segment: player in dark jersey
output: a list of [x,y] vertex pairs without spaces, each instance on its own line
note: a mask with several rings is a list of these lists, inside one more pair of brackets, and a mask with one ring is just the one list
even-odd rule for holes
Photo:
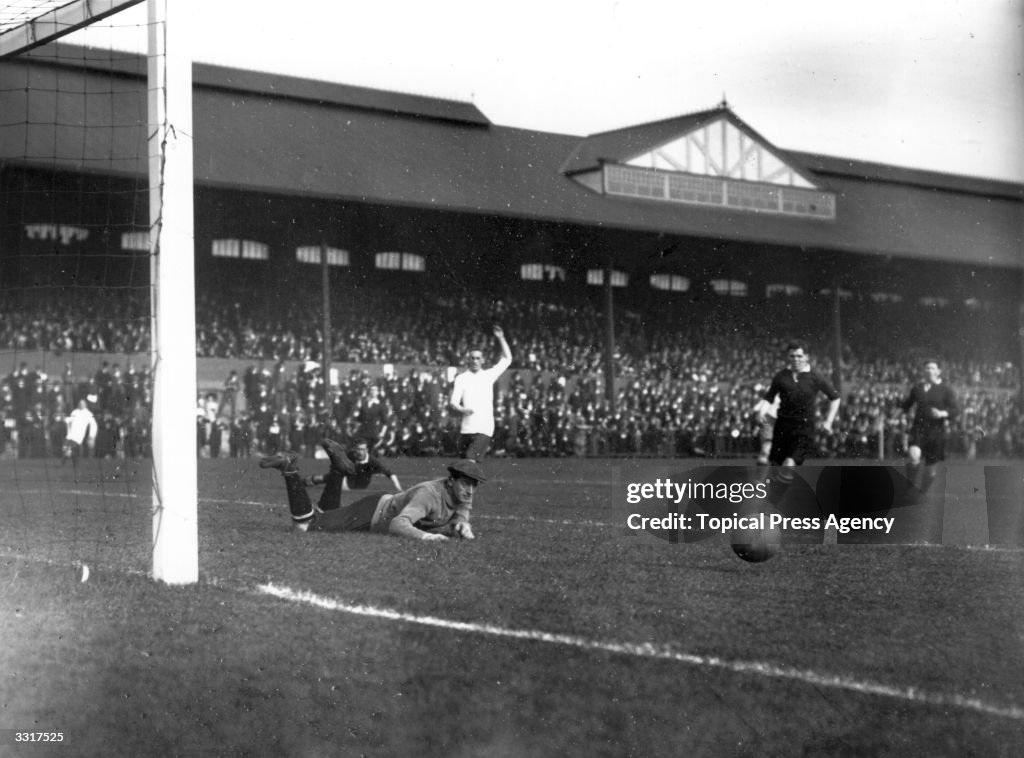
[[[370,455],[368,443],[360,438],[348,451],[341,444],[329,439],[323,439],[320,444],[327,454],[331,464],[327,474],[308,476],[302,483],[307,486],[325,485],[317,504],[317,510],[323,511],[336,509],[340,506],[342,491],[367,489],[374,475],[378,473],[389,478],[396,491],[401,491],[401,485],[396,475],[377,457]],[[268,467],[263,463],[273,457],[261,461],[261,467]]]
[[[779,399],[768,461],[776,470],[772,477],[776,496],[781,497],[781,493],[793,479],[793,467],[800,466],[813,449],[817,412],[817,395],[822,393],[830,402],[822,427],[826,432],[830,432],[840,403],[839,394],[829,381],[810,367],[805,347],[799,343],[790,343],[787,347],[787,368],[777,373],[763,397],[768,405]],[[765,422],[763,406],[759,413],[759,421]]]
[[[336,469],[343,475],[341,486],[342,491],[367,489],[376,473],[389,479],[397,492],[402,489],[397,477],[379,457],[369,454],[369,441],[357,438],[348,450],[338,443],[325,438],[321,444],[332,463],[332,469]],[[326,476],[312,476],[310,484],[324,484]]]
[[[368,453],[368,444],[363,440],[358,440],[351,451],[347,451],[341,444],[329,439],[325,439],[320,442],[330,461],[330,468],[326,474],[306,477],[300,483],[303,487],[325,485],[315,508],[319,512],[340,508],[342,491],[368,488],[374,474],[379,473],[389,478],[397,491],[401,491],[401,485],[396,475],[377,458]],[[278,468],[282,456],[267,456],[260,463],[260,468]],[[296,459],[297,455],[290,453],[280,454]]]
[[[930,359],[923,362],[923,379],[911,387],[907,397],[900,405],[905,414],[915,409],[910,435],[906,468],[906,474],[911,483],[923,492],[927,491],[935,478],[937,464],[945,459],[947,423],[959,411],[954,391],[943,382],[938,362]],[[920,485],[917,479],[919,471],[921,475]],[[924,469],[921,473],[923,456]]]

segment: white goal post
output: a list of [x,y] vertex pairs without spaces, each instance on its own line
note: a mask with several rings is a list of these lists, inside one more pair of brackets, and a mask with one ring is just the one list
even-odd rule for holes
[[153,578],[174,584],[186,584],[198,581],[198,491],[195,406],[197,397],[193,206],[192,66],[186,25],[192,12],[199,12],[194,3],[177,0],[147,0],[149,15],[149,46],[148,65],[149,95],[148,122],[151,270],[153,285],[152,321],[153,431]]
[[[151,331],[151,376],[153,380],[152,436],[153,460],[152,516],[153,535],[152,577],[170,584],[190,584],[198,581],[198,488],[195,408],[197,400],[193,207],[192,65],[187,28],[200,10],[195,0],[145,0],[148,7],[148,104],[147,127],[150,223]],[[0,4],[0,58],[13,57],[138,4],[143,0],[15,0]]]

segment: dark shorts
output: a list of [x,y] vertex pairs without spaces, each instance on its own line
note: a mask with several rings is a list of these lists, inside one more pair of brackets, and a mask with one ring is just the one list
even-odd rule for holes
[[769,456],[769,462],[774,465],[782,465],[787,458],[791,458],[798,465],[802,464],[807,457],[815,450],[814,431],[813,423],[802,420],[792,420],[779,418],[775,421],[772,437],[772,444]]
[[318,513],[310,522],[309,531],[337,532],[370,531],[372,519],[382,495],[375,494],[363,497],[346,506]]
[[909,444],[920,448],[925,465],[934,465],[945,459],[946,441],[946,430],[944,425],[916,425],[911,430]]
[[460,434],[459,441],[459,454],[461,458],[470,459],[478,461],[482,459],[488,451],[490,446],[491,437],[483,434]]

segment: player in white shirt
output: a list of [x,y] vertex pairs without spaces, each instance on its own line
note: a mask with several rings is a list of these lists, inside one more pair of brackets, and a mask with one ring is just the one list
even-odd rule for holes
[[64,457],[76,459],[80,456],[82,446],[87,444],[91,448],[95,441],[98,427],[94,416],[89,409],[87,400],[81,399],[77,408],[70,413],[66,420],[67,430],[64,445]]
[[461,416],[459,449],[461,457],[476,460],[482,459],[489,448],[495,425],[494,412],[494,383],[511,364],[512,354],[502,328],[495,325],[493,332],[502,352],[500,360],[488,369],[483,369],[483,353],[479,350],[471,350],[468,356],[468,370],[459,374],[455,378],[449,404],[450,409]]
[[774,425],[777,417],[780,398],[776,397],[774,401],[770,403],[761,397],[754,411],[759,423],[760,448],[757,460],[758,464],[764,466],[768,465],[773,436]]

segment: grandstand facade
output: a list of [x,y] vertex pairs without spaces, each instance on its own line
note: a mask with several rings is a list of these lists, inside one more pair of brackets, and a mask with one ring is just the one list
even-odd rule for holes
[[[472,104],[196,64],[194,80],[197,265],[208,265],[218,239],[248,239],[269,246],[270,261],[295,262],[297,246],[327,244],[361,255],[404,251],[428,258],[427,274],[445,271],[438,257],[519,275],[522,263],[560,264],[569,269],[605,264],[608,255],[639,290],[649,286],[649,274],[665,270],[690,276],[692,283],[734,267],[767,280],[782,274],[811,286],[830,284],[836,271],[859,274],[869,289],[910,270],[916,274],[903,288],[937,296],[942,282],[940,263],[974,273],[982,288],[970,294],[1017,299],[1021,290],[996,288],[1021,275],[1024,187],[1009,183],[900,168],[777,148],[724,104],[702,112],[583,137],[530,131],[494,125]],[[65,46],[48,46],[2,64],[4,175],[37,167],[68,173],[66,180],[140,181],[146,170],[144,61],[128,56],[116,60]],[[89,208],[66,209],[44,201],[22,209],[26,226],[50,223],[64,228],[95,221]],[[106,202],[116,221],[137,222],[140,210]],[[38,233],[5,223],[5,235]],[[119,86],[110,88],[108,71],[120,73]],[[107,240],[123,250],[128,240]]]

